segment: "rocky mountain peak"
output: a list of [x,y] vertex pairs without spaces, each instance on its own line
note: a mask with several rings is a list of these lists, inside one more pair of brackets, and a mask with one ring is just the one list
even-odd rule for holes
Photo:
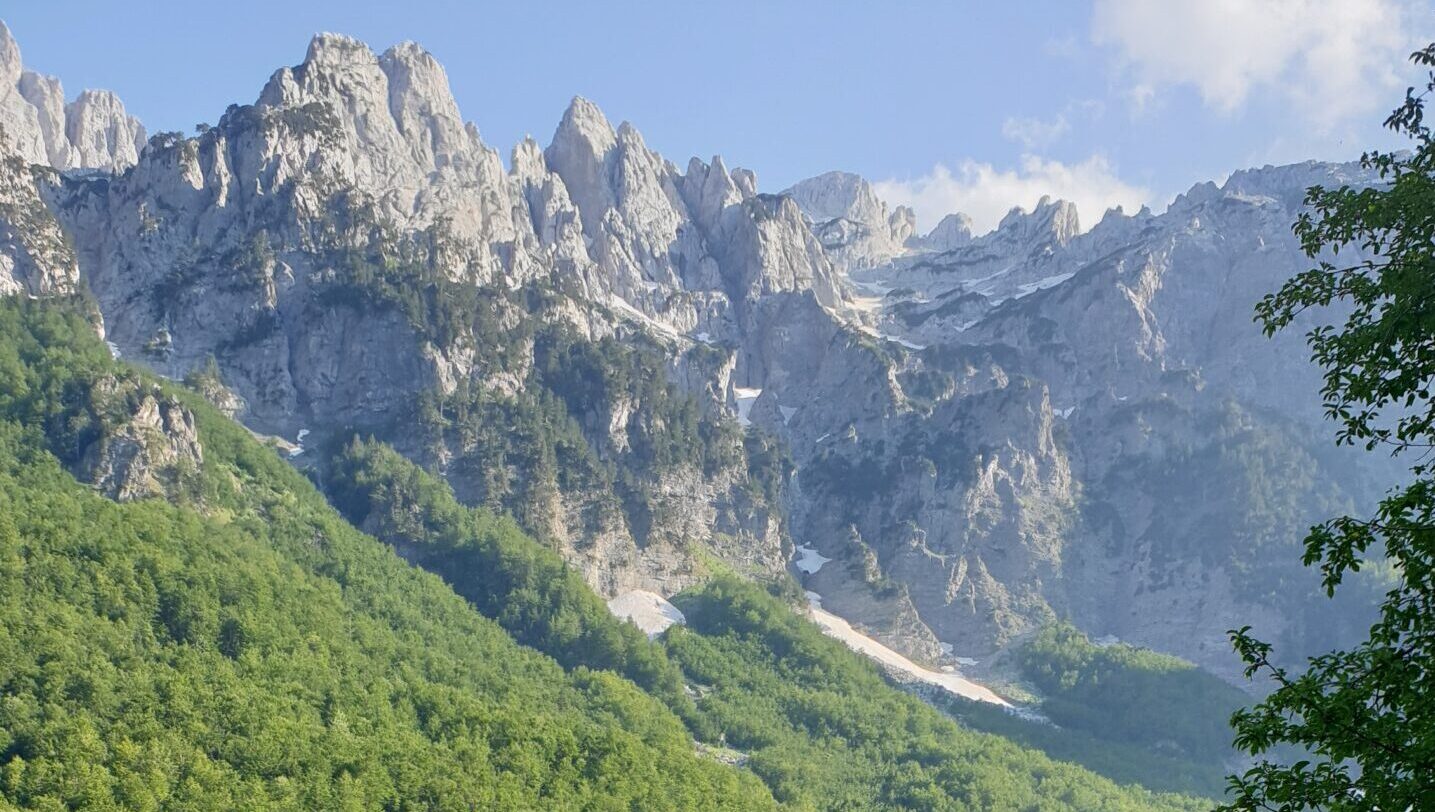
[[1179,213],[1191,209],[1218,198],[1222,195],[1221,189],[1214,182],[1206,181],[1193,185],[1187,192],[1177,195],[1168,208],[1168,213]]
[[75,167],[97,168],[118,170],[135,164],[144,148],[146,139],[145,129],[136,118],[128,115],[122,102],[113,92],[102,90],[85,90],[72,102],[65,106],[65,134],[70,146],[70,164]]
[[1054,200],[1048,195],[1043,195],[1034,210],[1028,212],[1020,207],[1015,207],[999,222],[997,233],[1006,233],[1023,242],[1050,239],[1059,245],[1064,245],[1080,233],[1079,219],[1075,205],[1065,200]]
[[583,149],[597,156],[606,155],[617,143],[617,134],[599,107],[589,100],[575,95],[565,111],[549,146],[549,150],[569,151]]
[[263,122],[258,140],[237,141],[244,154],[236,165],[245,171],[260,170],[259,182],[262,187],[309,180],[320,194],[338,181],[374,199],[383,218],[398,228],[425,228],[441,219],[466,258],[454,262],[484,269],[487,276],[501,271],[504,263],[491,247],[522,239],[523,219],[509,177],[497,152],[484,146],[475,127],[463,121],[443,68],[433,56],[414,43],[401,43],[379,55],[362,42],[344,35],[320,34],[312,39],[303,64],[275,72],[262,91],[251,115],[238,120]]
[[842,171],[832,171],[796,183],[782,193],[793,198],[804,213],[815,222],[819,223],[841,218],[860,223],[885,222],[887,218],[886,206],[876,195],[869,183],[860,175]]
[[569,189],[569,193],[589,224],[594,227],[601,222],[602,214],[613,204],[608,169],[608,156],[617,144],[617,134],[600,109],[588,99],[575,96],[564,114],[544,155],[547,165],[560,176]]
[[885,261],[904,252],[908,240],[915,234],[915,214],[903,206],[891,212],[863,177],[849,172],[833,171],[798,182],[782,193],[794,201],[807,219],[835,265],[849,271]]
[[308,47],[304,61],[300,67],[308,67],[340,66],[352,62],[365,63],[373,59],[374,55],[367,45],[358,39],[343,34],[328,32],[320,32],[313,36]]
[[715,230],[722,213],[727,207],[741,202],[746,197],[734,181],[720,155],[715,155],[708,165],[695,157],[691,159],[683,179],[684,195],[690,209],[694,211],[699,222],[707,229]]
[[38,112],[21,94],[19,84],[23,71],[20,49],[7,27],[0,23],[0,132],[8,143],[3,145],[8,152],[13,152],[29,163],[48,163],[48,153],[40,126]]
[[526,137],[515,145],[510,156],[510,163],[511,171],[516,178],[527,181],[539,180],[548,173],[547,167],[542,148],[531,135]]
[[740,167],[735,167],[731,173],[731,177],[741,192],[744,198],[750,197],[756,195],[758,188],[756,174],[751,170]]
[[1219,190],[1225,194],[1250,198],[1263,197],[1272,199],[1293,210],[1302,205],[1307,190],[1313,186],[1336,188],[1347,185],[1355,187],[1365,186],[1371,182],[1370,174],[1363,171],[1352,171],[1355,165],[1307,161],[1279,166],[1268,165],[1233,172]]
[[938,252],[944,252],[970,243],[973,237],[971,218],[964,213],[952,213],[944,216],[938,223],[922,240],[923,246]]
[[40,135],[44,142],[49,165],[56,167],[70,167],[72,162],[72,150],[66,131],[66,107],[63,88],[58,78],[24,70],[17,86],[21,97],[35,108]]
[[888,220],[893,239],[900,244],[904,244],[917,235],[916,216],[913,209],[904,205],[899,205],[892,212]]
[[14,85],[19,81],[23,68],[20,50],[17,42],[4,22],[0,20],[0,80],[7,88]]
[[389,103],[390,112],[406,139],[421,152],[424,160],[442,166],[475,145],[477,140],[462,120],[444,69],[434,57],[415,43],[406,42],[388,49],[378,60],[379,66],[388,79]]

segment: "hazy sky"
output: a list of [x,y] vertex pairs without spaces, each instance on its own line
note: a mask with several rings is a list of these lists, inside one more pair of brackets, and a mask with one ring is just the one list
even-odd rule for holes
[[1010,205],[1031,206],[1042,192],[1075,200],[1088,227],[1113,203],[1162,205],[1197,181],[1223,178],[1234,168],[1315,158],[1352,159],[1370,145],[1389,146],[1379,123],[1415,78],[1404,57],[1435,30],[1433,0],[1073,0],[1045,2],[598,2],[475,2],[331,0],[249,0],[221,3],[72,0],[6,0],[0,12],[19,42],[28,68],[60,76],[71,96],[87,86],[114,89],[150,130],[190,130],[197,122],[215,122],[230,102],[251,103],[275,68],[301,62],[311,33],[330,30],[358,36],[379,51],[400,40],[418,40],[445,65],[462,113],[503,153],[528,132],[545,144],[573,94],[597,101],[612,121],[631,120],[650,144],[682,167],[689,156],[721,153],[730,166],[751,167],[769,192],[830,168],[859,172],[875,182],[888,201],[914,204],[925,227],[950,210],[967,210],[979,228],[991,226]]

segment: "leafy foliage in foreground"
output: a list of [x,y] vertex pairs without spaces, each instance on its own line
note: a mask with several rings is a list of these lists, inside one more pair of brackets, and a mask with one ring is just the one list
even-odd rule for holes
[[829,637],[757,585],[723,577],[677,599],[690,627],[672,627],[664,636],[671,655],[698,688],[698,728],[703,734],[749,754],[748,766],[764,780],[779,800],[807,810],[991,810],[995,809],[1150,810],[1203,809],[1201,800],[1120,787],[1077,767],[1059,763],[994,736],[965,730],[933,707],[889,684],[872,663]]
[[[1304,311],[1335,306],[1348,313],[1342,326],[1319,326],[1307,334],[1314,360],[1325,369],[1323,393],[1327,414],[1338,423],[1337,441],[1416,454],[1410,483],[1389,493],[1369,520],[1346,515],[1313,528],[1305,541],[1304,564],[1317,565],[1330,595],[1356,571],[1383,558],[1397,577],[1366,640],[1352,648],[1312,658],[1300,675],[1273,662],[1273,646],[1254,637],[1249,627],[1232,632],[1235,646],[1247,664],[1247,674],[1270,677],[1276,688],[1261,704],[1233,716],[1237,746],[1263,760],[1231,781],[1234,799],[1228,810],[1410,810],[1435,808],[1435,469],[1428,455],[1435,442],[1435,238],[1435,134],[1424,122],[1424,99],[1435,90],[1435,70],[1428,70],[1423,91],[1409,90],[1405,104],[1388,118],[1387,127],[1412,139],[1413,152],[1366,153],[1362,164],[1378,173],[1383,183],[1367,188],[1309,189],[1306,201],[1310,209],[1293,227],[1316,267],[1296,276],[1258,306],[1257,317],[1269,334],[1289,326]],[[1286,744],[1310,754],[1291,764],[1272,759],[1270,753]],[[1435,67],[1434,43],[1411,57],[1420,66]]]
[[31,809],[763,809],[774,803],[756,778],[696,756],[684,725],[659,703],[612,673],[576,669],[567,674],[552,660],[517,644],[433,576],[408,566],[383,545],[343,522],[303,477],[241,429],[190,398],[205,446],[199,509],[152,501],[112,504],[75,481],[54,456],[55,428],[94,418],[83,401],[89,383],[99,376],[124,374],[81,320],[31,302],[0,302],[0,518],[0,805]]

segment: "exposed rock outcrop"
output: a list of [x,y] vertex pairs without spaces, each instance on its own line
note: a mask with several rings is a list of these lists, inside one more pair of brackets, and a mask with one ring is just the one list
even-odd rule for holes
[[77,477],[92,484],[107,497],[123,502],[150,497],[177,497],[197,479],[203,456],[193,414],[173,397],[150,385],[112,378],[103,380],[91,394],[95,410],[106,413],[99,434],[83,452],[75,467]]

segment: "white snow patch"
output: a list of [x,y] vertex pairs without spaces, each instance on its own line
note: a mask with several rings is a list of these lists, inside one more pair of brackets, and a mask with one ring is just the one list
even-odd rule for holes
[[794,564],[798,569],[809,575],[818,572],[824,565],[833,559],[821,555],[815,548],[802,545],[796,546],[797,557]]
[[300,429],[296,435],[296,441],[293,448],[289,450],[288,454],[289,458],[296,458],[305,453],[305,449],[303,445],[305,439],[311,432],[307,429]]
[[111,355],[112,359],[119,360],[122,356],[121,351],[116,343],[107,340],[105,343]]
[[1075,405],[1064,409],[1058,409],[1054,411],[1056,415],[1064,419],[1068,419],[1075,410]]
[[926,348],[926,345],[920,345],[903,338],[893,335],[879,332],[877,335],[882,339],[893,342],[912,350],[922,350]]
[[980,293],[984,295],[989,295],[994,292],[996,285],[991,283],[998,278],[1007,274],[1018,266],[1014,264],[1001,268],[986,276],[971,281],[962,286],[967,290]]
[[778,409],[782,416],[784,423],[785,424],[789,423],[791,418],[796,414],[797,407],[779,406]]
[[753,403],[761,396],[763,390],[759,388],[752,388],[734,387],[734,396],[738,413],[738,423],[744,427],[751,426],[750,414]]
[[813,443],[819,443],[825,440],[831,436],[830,431],[817,438]]
[[845,620],[821,608],[821,598],[815,593],[807,592],[813,618],[827,635],[840,640],[850,648],[864,654],[885,666],[908,675],[918,680],[941,688],[957,696],[977,701],[985,702],[1009,709],[1014,707],[988,688],[955,674],[933,671],[918,665],[902,655],[856,630]]
[[1053,287],[1071,278],[1075,274],[1071,273],[1063,273],[1046,277],[1034,282],[1022,284],[1018,286],[1020,292],[1017,296],[1024,296],[1046,288]]
[[713,342],[710,334],[706,332],[700,332],[694,335],[696,340],[705,344],[712,344]]
[[656,637],[672,625],[686,623],[683,613],[661,596],[647,590],[632,590],[617,597],[608,602],[608,608],[615,616],[632,622],[650,638]]
[[866,325],[854,325],[864,334],[877,339],[893,342],[912,350],[922,350],[926,348],[926,345],[920,345],[898,336],[882,332]]
[[890,286],[884,285],[874,281],[867,281],[852,279],[853,286],[869,294],[881,297],[885,296],[894,289]]

